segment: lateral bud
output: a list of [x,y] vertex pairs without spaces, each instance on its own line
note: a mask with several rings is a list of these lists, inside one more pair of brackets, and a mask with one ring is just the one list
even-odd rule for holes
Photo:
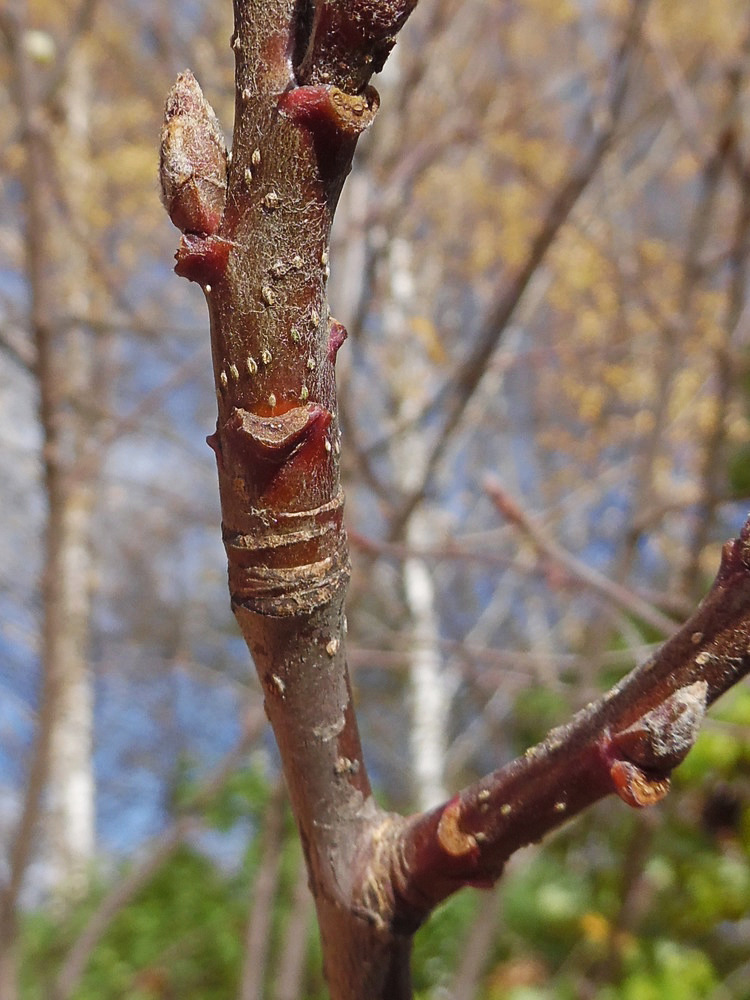
[[335,361],[338,351],[348,336],[347,331],[343,324],[331,317],[329,318],[328,329],[329,335],[327,353],[328,359],[333,363]]
[[701,680],[680,688],[630,726],[612,737],[612,743],[618,754],[623,756],[629,761],[644,768],[664,772],[672,769],[682,762],[696,741],[705,714],[708,689],[707,682]]
[[218,233],[225,207],[227,175],[227,152],[223,133],[217,118],[191,71],[187,70],[178,76],[167,98],[160,147],[160,179],[163,201],[172,221],[181,232],[207,236]]

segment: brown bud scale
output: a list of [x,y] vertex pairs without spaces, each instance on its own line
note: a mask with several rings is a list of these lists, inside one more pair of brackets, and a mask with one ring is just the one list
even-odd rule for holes
[[205,237],[187,232],[181,239],[176,255],[175,274],[205,286],[210,283],[219,281],[225,273],[232,243],[217,236],[209,236]]
[[669,791],[670,783],[669,779],[651,779],[637,766],[628,761],[615,760],[610,769],[610,774],[616,794],[627,804],[635,808],[644,808],[655,804],[665,797]]
[[348,336],[346,328],[339,322],[331,317],[329,320],[328,328],[329,334],[327,354],[329,361],[334,362],[337,355],[338,351]]

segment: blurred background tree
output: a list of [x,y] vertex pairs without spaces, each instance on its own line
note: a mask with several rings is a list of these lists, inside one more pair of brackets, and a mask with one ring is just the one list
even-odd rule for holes
[[[339,360],[348,521],[355,556],[348,633],[366,750],[383,802],[416,810],[517,754],[622,674],[686,616],[715,571],[720,543],[734,532],[747,506],[750,172],[748,136],[750,18],[740,0],[717,0],[696,15],[673,0],[650,0],[640,32],[626,31],[632,5],[623,2],[422,0],[380,82],[384,109],[359,151],[334,230],[330,299],[351,337]],[[214,419],[208,341],[201,294],[170,275],[174,238],[158,203],[155,152],[165,93],[177,72],[190,65],[223,121],[232,121],[231,5],[8,0],[0,14],[0,246],[0,729],[1,837],[0,994],[4,999],[323,997],[302,865],[277,786],[276,757],[260,719],[256,683],[229,613],[212,457],[202,442]],[[418,937],[414,982],[422,998],[750,997],[750,694],[742,687],[723,700],[678,776],[676,793],[647,817],[608,803],[515,861],[495,893],[461,895],[442,909]],[[507,518],[511,498],[524,518]]]

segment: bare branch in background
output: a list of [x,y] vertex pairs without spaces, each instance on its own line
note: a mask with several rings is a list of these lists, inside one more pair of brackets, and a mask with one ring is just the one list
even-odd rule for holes
[[271,938],[274,900],[277,894],[283,842],[283,826],[286,797],[283,784],[279,782],[273,791],[265,813],[262,832],[262,852],[257,874],[252,888],[251,911],[246,930],[243,964],[238,1000],[263,1000],[265,979]]
[[532,517],[522,511],[520,507],[502,488],[495,480],[488,478],[484,487],[500,514],[519,529],[533,544],[539,553],[585,584],[589,588],[615,604],[621,609],[648,624],[665,636],[671,635],[677,627],[675,621],[662,613],[654,606],[629,589],[612,581],[603,574],[589,566],[556,543]]
[[120,912],[155,875],[191,833],[201,828],[202,824],[199,813],[207,807],[242,763],[248,751],[257,740],[265,721],[261,711],[247,714],[240,740],[209,775],[202,781],[183,808],[183,814],[176,819],[151,842],[143,847],[140,860],[120,879],[116,880],[94,911],[66,956],[56,977],[52,1000],[68,1000],[76,989],[94,950]]

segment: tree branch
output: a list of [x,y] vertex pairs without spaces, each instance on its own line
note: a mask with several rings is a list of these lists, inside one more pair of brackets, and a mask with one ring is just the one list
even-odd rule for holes
[[[373,121],[380,100],[368,83],[415,4],[409,0],[306,0],[235,0],[236,111],[232,156],[228,162],[220,126],[191,73],[182,73],[168,97],[162,141],[161,184],[170,217],[184,233],[177,254],[177,273],[201,284],[208,302],[218,413],[216,432],[208,439],[216,454],[232,606],[254,660],[277,741],[320,923],[326,975],[333,1000],[404,1000],[411,996],[408,965],[412,934],[437,903],[465,884],[493,884],[511,853],[612,791],[636,808],[657,802],[668,790],[670,772],[691,748],[708,704],[750,670],[750,521],[739,539],[727,544],[714,587],[694,616],[652,659],[521,758],[469,787],[435,810],[407,819],[382,812],[374,803],[364,765],[344,654],[344,598],[349,576],[348,547],[343,527],[334,365],[347,331],[329,315],[326,292],[331,221],[359,134]],[[633,49],[647,0],[633,0],[631,18],[611,76],[607,123],[593,131],[588,149],[553,200],[522,272],[494,304],[477,345],[459,371],[458,394],[446,409],[444,429],[455,426],[507,321],[552,240],[602,160],[622,109]],[[428,457],[428,476],[441,454],[439,442]]]
[[485,489],[498,511],[529,538],[539,553],[556,563],[595,592],[603,596],[627,613],[639,618],[666,636],[672,635],[677,623],[639,595],[622,585],[611,580],[604,574],[589,566],[547,536],[542,526],[522,510],[518,504],[509,496],[495,480],[489,478],[485,483]]
[[252,888],[251,910],[246,929],[244,954],[238,1000],[262,1000],[273,923],[274,903],[278,890],[283,842],[284,813],[286,802],[284,786],[278,782],[272,793],[264,815],[262,838],[262,853]]
[[615,793],[634,808],[652,805],[668,793],[670,772],[683,760],[695,742],[706,708],[750,671],[750,518],[738,538],[724,545],[721,564],[713,586],[693,616],[655,654],[598,701],[591,704],[518,759],[467,788],[435,811],[412,818],[391,847],[391,865],[395,890],[394,917],[416,926],[436,904],[464,884],[488,885],[498,878],[507,859],[519,848],[538,839],[608,794]]
[[292,895],[292,906],[285,930],[283,944],[279,952],[283,959],[275,971],[273,1000],[297,1000],[302,994],[302,987],[305,971],[305,961],[308,949],[310,923],[313,917],[313,901],[309,890],[304,858],[298,861],[297,875]]
[[161,177],[165,203],[174,223],[184,232],[177,255],[177,273],[201,284],[209,307],[218,411],[217,430],[209,441],[216,454],[232,607],[254,659],[281,755],[292,808],[300,831],[322,934],[328,981],[333,997],[407,996],[409,940],[397,941],[385,923],[367,920],[357,896],[358,876],[376,829],[385,821],[373,802],[361,750],[344,654],[344,597],[350,571],[339,472],[339,435],[334,376],[335,357],[347,331],[329,315],[326,297],[330,224],[360,133],[372,123],[380,98],[367,84],[415,3],[301,4],[288,0],[235,0],[236,111],[231,162],[227,163],[221,130],[191,73],[181,74],[168,97],[162,141]]

